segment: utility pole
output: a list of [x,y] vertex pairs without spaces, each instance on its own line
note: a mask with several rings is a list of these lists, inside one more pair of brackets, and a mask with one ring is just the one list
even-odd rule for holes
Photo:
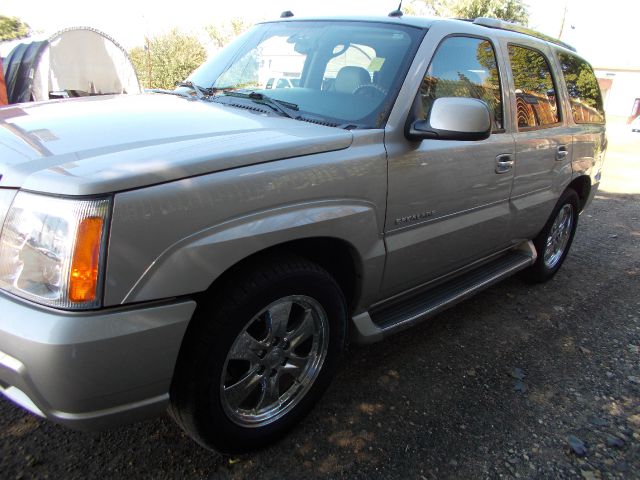
[[152,88],[151,83],[152,67],[151,60],[150,43],[148,38],[145,34],[145,45],[147,69],[147,88]]

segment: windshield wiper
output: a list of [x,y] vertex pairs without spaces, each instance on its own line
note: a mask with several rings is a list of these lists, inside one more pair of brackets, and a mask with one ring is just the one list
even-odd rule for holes
[[246,98],[270,107],[274,110],[287,117],[294,119],[298,117],[289,110],[298,111],[299,109],[298,105],[284,101],[274,99],[264,94],[254,91],[247,93],[242,92],[226,91],[221,95],[242,98]]
[[188,98],[193,98],[188,93],[184,92],[179,92],[174,90],[158,89],[145,89],[145,92],[151,93],[155,93],[166,94],[175,95]]
[[202,99],[206,96],[210,96],[216,93],[217,89],[208,88],[199,86],[190,81],[184,81],[177,84],[177,87],[186,87],[190,88],[195,92],[198,99]]

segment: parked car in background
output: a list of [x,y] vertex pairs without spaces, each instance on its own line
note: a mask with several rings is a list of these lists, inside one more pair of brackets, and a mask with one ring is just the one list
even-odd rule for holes
[[[96,429],[170,410],[177,423],[200,444],[227,453],[268,446],[298,423],[328,387],[347,341],[370,343],[407,328],[519,271],[535,283],[553,279],[569,252],[579,218],[598,190],[607,141],[601,95],[591,66],[566,45],[508,23],[482,17],[471,21],[402,17],[397,15],[381,18],[287,19],[259,24],[198,69],[175,90],[138,95],[93,97],[21,105],[3,111],[0,145],[0,392],[31,412],[74,428]],[[286,79],[266,70],[270,60],[300,66],[300,79]],[[259,81],[272,77],[271,89]]]
[[298,87],[300,79],[299,78],[283,77],[272,77],[267,80],[265,85],[265,89],[270,89],[289,88]]

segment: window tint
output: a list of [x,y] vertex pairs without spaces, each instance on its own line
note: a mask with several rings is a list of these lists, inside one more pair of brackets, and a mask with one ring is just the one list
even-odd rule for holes
[[589,64],[583,60],[573,55],[562,52],[558,52],[558,57],[566,84],[570,99],[571,108],[573,117],[576,123],[600,123],[604,122],[604,115],[603,104],[600,89],[596,78]]
[[555,89],[549,65],[546,59],[540,52],[524,47],[509,44],[509,54],[515,88],[517,109],[517,123],[519,129],[550,125],[559,122],[559,115],[556,103]]
[[493,116],[493,131],[501,130],[503,126],[502,97],[500,87],[500,82],[495,53],[490,42],[481,39],[466,37],[451,37],[444,40],[438,48],[422,82],[420,91],[425,117],[428,113],[435,99],[443,97],[466,97],[480,99],[487,103]]

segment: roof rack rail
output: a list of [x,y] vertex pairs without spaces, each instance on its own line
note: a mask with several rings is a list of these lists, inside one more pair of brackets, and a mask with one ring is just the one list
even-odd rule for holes
[[511,31],[524,34],[547,41],[554,44],[561,46],[575,52],[577,50],[572,46],[560,40],[528,28],[514,23],[498,19],[485,17],[479,17],[473,20],[473,23],[479,25],[491,28]]

